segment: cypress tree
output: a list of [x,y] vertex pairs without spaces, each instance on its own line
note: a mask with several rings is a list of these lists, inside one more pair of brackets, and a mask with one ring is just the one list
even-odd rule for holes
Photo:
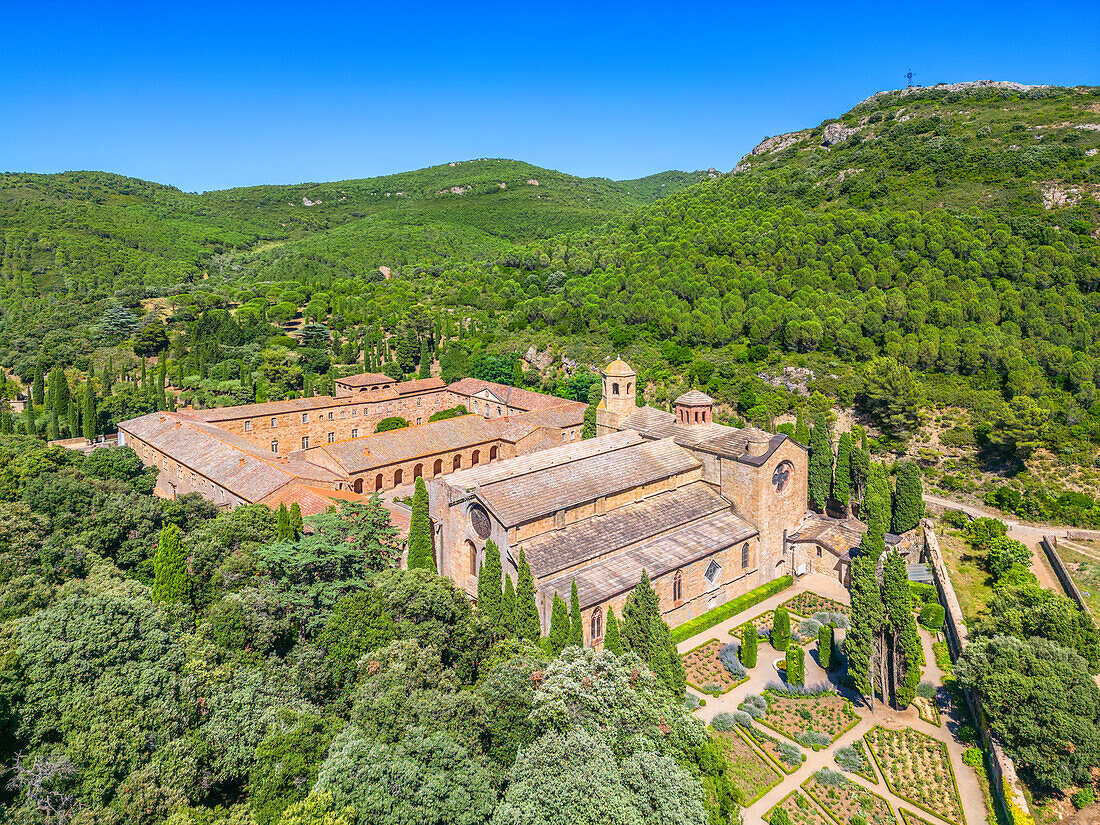
[[30,398],[34,406],[42,406],[45,402],[45,396],[44,377],[41,359],[36,362],[35,370],[33,375],[32,390]]
[[806,447],[810,446],[810,439],[811,435],[809,430],[805,425],[801,411],[799,411],[796,416],[795,430],[794,439]]
[[159,359],[159,364],[157,372],[155,398],[157,409],[161,411],[167,409],[167,401],[165,392],[167,361],[167,353],[162,353]]
[[584,637],[582,619],[578,595],[578,590],[575,577],[572,582],[570,602],[570,624],[569,645],[573,646],[582,647],[584,643]]
[[69,398],[69,401],[66,422],[68,437],[73,438],[77,437],[80,431],[79,420],[79,406],[75,394]]
[[94,439],[97,434],[98,413],[95,393],[90,374],[88,379],[85,383],[83,404],[82,423],[82,433],[84,437],[90,441]]
[[789,645],[791,640],[790,619],[789,612],[784,608],[778,607],[774,610],[771,637],[771,642],[774,648],[779,651],[785,651]]
[[500,552],[498,546],[490,539],[486,541],[484,550],[485,560],[478,574],[478,611],[484,613],[489,619],[494,628],[499,627],[501,616],[502,590],[502,572]]
[[623,649],[619,631],[618,622],[612,608],[608,607],[606,626],[604,637],[603,648],[617,655],[621,654]]
[[292,503],[289,512],[289,519],[291,528],[294,538],[298,538],[302,536],[304,526],[302,513],[299,503],[296,501]]
[[877,570],[878,552],[864,552],[861,546],[861,552],[853,559],[851,571],[851,625],[846,634],[844,646],[848,661],[848,674],[853,686],[869,698],[873,709],[874,695],[874,685],[877,681],[878,638],[885,623],[885,609],[882,602]]
[[541,625],[536,603],[533,577],[523,549],[521,547],[519,556],[516,592],[515,626],[518,637],[533,641],[537,640],[541,633]]
[[785,663],[788,684],[796,686],[803,686],[805,681],[804,650],[797,644],[793,643],[787,646]]
[[828,501],[829,493],[832,482],[833,466],[833,454],[826,427],[826,423],[822,417],[818,417],[814,424],[813,430],[810,437],[810,451],[808,473],[808,482],[810,498],[813,503],[818,509],[823,511]]
[[872,548],[881,543],[890,524],[891,504],[891,495],[885,467],[877,462],[871,465],[867,487],[861,509],[861,515],[869,527],[865,536],[868,541],[868,547]]
[[740,653],[741,662],[744,667],[749,668],[755,667],[757,662],[758,648],[758,635],[755,625],[750,623],[745,628],[743,632],[743,638]]
[[567,608],[559,594],[555,593],[553,598],[549,638],[551,648],[555,654],[559,654],[569,641],[570,631],[570,621]]
[[59,425],[57,411],[51,406],[48,411],[47,420],[47,440],[52,441],[59,438]]
[[515,633],[516,593],[511,576],[504,576],[504,587],[501,608],[501,623],[504,633],[511,635]]
[[668,626],[660,617],[658,599],[650,583],[647,572],[643,569],[639,583],[624,603],[622,624],[619,628],[624,648],[630,650],[646,661],[653,673],[677,696],[684,696],[685,674],[682,661],[671,639]]
[[24,425],[25,431],[28,436],[37,437],[37,432],[36,421],[33,404],[28,400],[25,406]]
[[428,348],[426,343],[421,343],[418,373],[418,378],[423,379],[430,377],[430,357]]
[[590,439],[596,437],[596,428],[597,406],[590,404],[586,409],[583,416],[582,425],[582,439]]
[[277,530],[276,539],[280,542],[288,542],[293,540],[293,534],[289,519],[289,513],[286,507],[285,503],[280,503],[277,515]]
[[919,523],[924,511],[922,484],[919,470],[915,463],[906,460],[899,469],[896,483],[893,516],[893,531],[899,534],[915,528]]
[[820,626],[818,633],[818,657],[820,665],[826,672],[831,671],[832,667],[833,652],[835,643],[834,627],[830,624]]
[[851,464],[850,459],[852,446],[850,432],[843,432],[839,438],[833,484],[833,498],[845,508],[845,513],[849,512],[851,493]]
[[0,433],[6,434],[10,434],[14,432],[14,423],[9,402],[6,397],[0,397]]
[[428,510],[428,495],[423,478],[418,476],[415,481],[415,490],[413,498],[408,544],[407,569],[428,569],[436,573],[436,566],[434,558],[432,530]]
[[152,586],[152,598],[157,601],[178,602],[188,597],[189,582],[186,564],[186,556],[180,541],[180,528],[174,524],[167,524],[161,532],[154,560],[154,580]]
[[897,552],[889,552],[883,558],[882,583],[882,600],[886,609],[890,637],[887,641],[889,652],[889,671],[894,692],[896,706],[900,709],[907,707],[915,696],[921,673],[920,666],[924,664],[923,650],[920,641],[912,608],[912,601],[905,562]]

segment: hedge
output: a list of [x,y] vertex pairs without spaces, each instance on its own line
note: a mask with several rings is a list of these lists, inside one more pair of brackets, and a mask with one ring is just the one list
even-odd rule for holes
[[945,610],[942,605],[935,603],[929,603],[922,608],[919,615],[919,623],[931,631],[939,631],[943,629],[945,618]]
[[739,613],[750,608],[785,589],[793,584],[793,576],[787,575],[754,589],[672,629],[670,635],[672,643],[676,644],[706,630]]

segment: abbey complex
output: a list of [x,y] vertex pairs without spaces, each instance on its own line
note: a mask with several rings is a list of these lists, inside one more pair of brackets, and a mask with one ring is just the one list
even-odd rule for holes
[[[785,435],[715,423],[712,398],[693,390],[675,399],[673,413],[637,404],[636,373],[618,358],[604,368],[594,438],[581,439],[585,404],[468,377],[449,386],[437,378],[398,382],[383,375],[359,374],[337,380],[335,395],[213,409],[152,413],[120,424],[118,441],[133,448],[145,464],[158,466],[157,493],[168,498],[195,492],[227,509],[246,503],[299,504],[308,515],[341,500],[401,489],[423,476],[428,487],[437,568],[474,598],[487,540],[499,546],[505,575],[515,578],[522,549],[535,577],[539,612],[546,632],[555,592],[567,599],[576,581],[588,644],[600,645],[608,607],[621,612],[622,603],[645,569],[659,597],[661,614],[674,626],[778,577],[818,572],[848,583],[851,549],[858,544],[862,527],[856,520],[842,521],[807,510],[807,448]],[[377,422],[389,417],[404,417],[411,426],[376,434]],[[429,422],[431,415],[460,406],[469,414]]]

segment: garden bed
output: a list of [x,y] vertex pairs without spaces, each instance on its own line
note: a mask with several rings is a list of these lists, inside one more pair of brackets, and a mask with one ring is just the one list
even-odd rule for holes
[[773,612],[769,611],[758,615],[729,630],[729,634],[739,639],[743,639],[744,633],[744,628],[750,624],[754,625],[757,629],[760,640],[766,642],[771,628],[773,617]]
[[834,825],[805,795],[796,789],[789,794],[768,812],[765,821],[770,821],[772,814],[777,810],[782,809],[787,812],[792,825]]
[[731,781],[744,795],[744,807],[750,805],[782,781],[782,774],[771,765],[770,761],[756,751],[746,738],[737,731],[715,733],[714,737],[721,748],[727,763],[727,773]]
[[816,612],[828,611],[847,615],[851,612],[849,606],[830,598],[824,597],[812,592],[804,591],[783,602],[781,606],[790,612],[805,618],[811,617]]
[[[817,750],[835,741],[838,737],[857,723],[859,719],[848,700],[834,693],[800,696],[782,694],[770,689],[763,692],[768,704],[768,712],[757,721],[785,736],[805,746]],[[811,734],[822,734],[829,741],[813,743]]]
[[[858,752],[862,760],[863,768],[853,773],[860,776],[872,784],[878,784],[878,778],[875,771],[873,762],[867,751],[863,741],[860,738],[847,747]],[[845,749],[839,749],[834,754],[834,759],[843,771],[853,772],[843,765],[840,759],[836,758],[836,754]]]
[[876,726],[865,734],[869,748],[890,790],[899,797],[947,821],[963,825],[964,821],[956,779],[950,763],[946,745],[939,740],[910,728],[897,731]]
[[941,727],[941,722],[936,698],[928,699],[919,696],[914,698],[912,704],[917,710],[919,718],[928,723],[937,727]]
[[824,772],[820,770],[804,782],[802,786],[806,793],[825,809],[838,825],[847,825],[853,821],[853,817],[859,816],[869,825],[898,825],[892,808],[887,800],[855,783],[837,772],[828,772],[837,778],[836,784],[823,784],[817,777]]
[[900,807],[899,809],[904,825],[932,825],[932,823],[913,812]]
[[789,775],[799,770],[806,757],[795,745],[788,745],[798,752],[799,759],[797,764],[791,764],[784,760],[782,750],[784,743],[754,726],[748,729],[748,733],[756,743],[779,767],[785,773]]
[[747,675],[736,679],[720,660],[718,654],[722,643],[717,639],[711,639],[682,655],[687,683],[698,691],[712,695],[725,693],[747,680]]

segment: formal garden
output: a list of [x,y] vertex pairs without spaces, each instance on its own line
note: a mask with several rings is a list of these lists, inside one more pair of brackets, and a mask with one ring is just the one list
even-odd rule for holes
[[766,758],[759,754],[744,736],[737,730],[726,732],[716,732],[714,736],[722,751],[727,763],[727,775],[731,781],[744,795],[744,806],[750,805],[781,781],[782,775]]
[[824,686],[819,692],[809,690],[805,693],[783,691],[777,688],[768,688],[763,695],[768,709],[756,721],[807,747],[818,750],[832,743],[844,732],[857,724],[859,718],[852,708],[851,702]]
[[899,808],[904,825],[933,825],[931,822],[911,811],[901,808]]
[[849,746],[837,749],[834,754],[834,760],[843,770],[860,776],[871,784],[878,784],[878,779],[871,759],[868,755],[862,741],[858,739]]
[[809,591],[803,591],[784,602],[781,606],[791,612],[803,617],[809,617],[818,612],[827,612],[848,614],[850,610],[848,606],[830,598],[825,597]]
[[948,821],[961,824],[963,817],[957,785],[945,744],[937,739],[909,728],[894,731],[877,725],[865,734],[865,738],[889,788],[895,795]]
[[682,655],[687,684],[700,691],[713,696],[722,695],[745,681],[747,676],[737,657],[738,648],[737,644],[723,644],[717,639],[711,639]]
[[887,800],[853,782],[840,773],[824,767],[816,772],[801,785],[806,793],[825,809],[837,823],[850,823],[861,821],[871,825],[896,825],[896,821],[892,808]]
[[773,613],[770,611],[760,614],[745,622],[733,628],[729,631],[730,635],[743,640],[745,628],[750,624],[755,626],[759,639],[767,639],[770,634],[773,618]]
[[786,813],[786,821],[793,825],[834,825],[801,791],[795,790],[789,794],[769,812],[767,821],[771,823],[784,822],[781,811]]

